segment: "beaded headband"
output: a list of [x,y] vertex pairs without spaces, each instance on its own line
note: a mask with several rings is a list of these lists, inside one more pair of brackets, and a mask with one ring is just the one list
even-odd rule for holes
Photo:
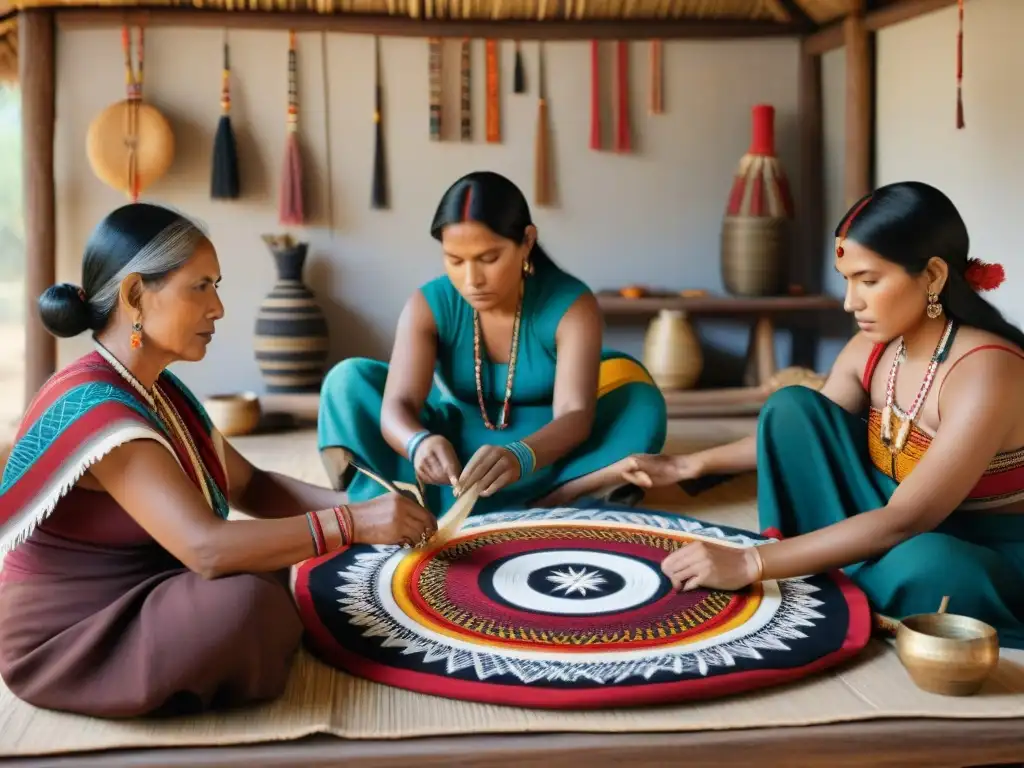
[[842,244],[845,239],[850,226],[853,220],[872,198],[870,195],[862,200],[852,211],[842,225],[839,234],[836,238],[835,242],[836,256],[841,259],[844,254],[844,249]]

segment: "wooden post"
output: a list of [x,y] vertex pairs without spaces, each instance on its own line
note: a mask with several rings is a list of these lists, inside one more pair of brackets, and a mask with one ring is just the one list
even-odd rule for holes
[[846,205],[851,206],[860,198],[872,189],[872,154],[874,111],[873,72],[873,42],[866,26],[862,7],[845,18],[843,28],[846,57],[846,88],[845,167],[844,188]]
[[25,398],[27,404],[56,368],[56,339],[45,330],[39,317],[37,303],[39,295],[56,281],[56,241],[54,154],[56,73],[55,50],[56,46],[54,12],[50,10],[23,10],[18,17],[19,77],[22,102],[23,192],[26,270],[25,365]]
[[[798,74],[798,98],[800,142],[799,151],[799,205],[797,216],[800,238],[796,246],[803,266],[798,277],[805,291],[814,294],[821,292],[825,229],[824,118],[822,68],[821,56],[809,51],[806,45],[801,45]],[[818,333],[811,329],[801,329],[793,335],[793,364],[814,368]]]

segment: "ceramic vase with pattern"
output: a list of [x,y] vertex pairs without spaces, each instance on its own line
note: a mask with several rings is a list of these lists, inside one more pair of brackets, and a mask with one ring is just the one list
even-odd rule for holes
[[255,326],[255,354],[268,393],[319,393],[329,350],[329,336],[325,317],[313,294],[303,283],[302,274],[308,251],[308,243],[297,243],[288,238],[264,237],[275,260],[278,277],[273,289],[260,305]]
[[776,155],[774,128],[775,111],[771,105],[754,105],[752,112],[752,137],[749,149],[740,160],[733,182],[721,231],[721,265],[723,282],[728,292],[742,296],[764,296],[784,293],[787,285],[787,260],[793,205],[788,178]]

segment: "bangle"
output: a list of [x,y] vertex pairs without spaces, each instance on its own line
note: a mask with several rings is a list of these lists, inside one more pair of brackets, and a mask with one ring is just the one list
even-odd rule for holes
[[315,512],[307,512],[306,517],[314,547],[315,556],[321,556],[327,552],[326,540],[318,517]]
[[533,473],[536,467],[536,457],[535,453],[531,447],[522,441],[517,441],[504,446],[516,459],[520,467],[520,477],[522,478]]
[[764,577],[764,565],[762,556],[757,546],[756,545],[750,548],[755,559],[757,567],[757,575],[753,581],[758,582],[762,581]]
[[409,462],[414,463],[415,452],[425,439],[431,436],[430,432],[426,430],[422,430],[413,434],[408,440],[406,444],[406,451]]
[[341,542],[339,548],[348,545],[354,542],[354,527],[351,513],[347,505],[343,505],[332,508],[338,525],[341,536]]

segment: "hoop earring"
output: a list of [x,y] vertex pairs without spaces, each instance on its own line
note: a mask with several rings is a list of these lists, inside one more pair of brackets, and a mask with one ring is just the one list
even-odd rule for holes
[[929,292],[927,297],[928,301],[926,312],[927,317],[931,319],[936,319],[942,314],[943,308],[941,304],[938,300],[938,295],[932,292]]
[[139,349],[142,345],[142,327],[141,322],[137,321],[132,324],[132,332],[130,336],[130,344],[132,349]]

